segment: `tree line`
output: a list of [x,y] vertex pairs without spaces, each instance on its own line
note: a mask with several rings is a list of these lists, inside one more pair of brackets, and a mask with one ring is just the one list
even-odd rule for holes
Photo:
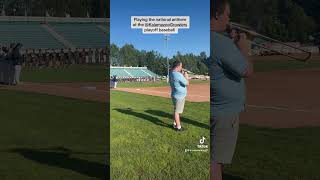
[[[167,58],[162,56],[161,54],[155,51],[150,51],[140,50],[136,49],[133,45],[129,44],[125,44],[123,47],[119,47],[115,44],[111,44],[110,49],[110,64],[113,66],[124,66],[131,67],[129,66],[137,67],[135,66],[144,67],[148,67],[148,69],[159,75],[167,75]],[[204,75],[208,73],[207,67],[204,63],[204,61],[207,57],[206,52],[201,52],[198,56],[192,53],[184,54],[177,52],[173,57],[168,59],[169,61],[169,66],[173,61],[178,60],[183,63],[184,68],[196,74],[202,74]]]
[[232,10],[231,19],[236,22],[251,26],[252,27],[259,32],[280,40],[283,41],[297,41],[305,43],[309,43],[313,41],[310,36],[314,35],[319,30],[320,18],[319,7],[320,9],[320,1],[316,0],[305,1],[301,0],[266,0],[262,1],[252,0],[231,0],[231,6]]

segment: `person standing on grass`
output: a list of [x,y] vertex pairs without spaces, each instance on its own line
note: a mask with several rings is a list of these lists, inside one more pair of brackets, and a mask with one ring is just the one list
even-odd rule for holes
[[224,35],[230,20],[230,5],[228,0],[212,0],[211,3],[210,27],[211,35],[211,57],[208,62],[210,78],[211,79],[210,96],[210,145],[211,169],[210,167],[211,180],[221,180],[222,178],[223,165],[227,164],[231,164],[235,150],[237,141],[239,125],[239,114],[244,110],[245,100],[245,85],[244,78],[251,76],[253,72],[252,63],[248,57],[250,46],[245,34],[239,33],[236,41]]
[[8,85],[14,85],[14,80],[15,68],[14,61],[13,57],[14,49],[16,45],[15,43],[11,43],[10,46],[9,51],[7,56],[8,64],[9,64],[8,69]]
[[65,59],[64,55],[64,51],[62,48],[59,53],[59,65],[60,67],[64,67],[65,66],[64,61],[64,57]]
[[13,85],[17,85],[20,84],[20,78],[22,62],[22,56],[20,51],[22,47],[22,45],[23,44],[19,43],[13,48],[12,53],[12,57],[14,68],[14,72]]
[[118,80],[116,75],[114,75],[112,79],[113,84],[113,88],[117,88],[117,84]]
[[173,127],[178,131],[182,131],[184,130],[181,125],[180,116],[183,112],[185,103],[185,99],[187,95],[187,87],[189,84],[189,77],[187,72],[183,71],[182,65],[182,61],[176,61],[174,62],[173,62],[171,70],[169,75],[169,79],[171,88],[171,94],[172,100],[174,107],[174,118]]

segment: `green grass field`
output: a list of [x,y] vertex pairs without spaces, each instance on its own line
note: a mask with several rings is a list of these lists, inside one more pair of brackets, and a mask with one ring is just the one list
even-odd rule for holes
[[128,179],[132,180],[145,179],[150,179],[154,180],[161,179],[167,179],[174,180],[189,179],[200,180],[209,179],[209,152],[185,152],[185,149],[196,149],[202,136],[208,138],[209,134],[209,103],[186,103],[185,112],[182,117],[183,126],[188,130],[181,132],[176,132],[172,127],[172,107],[170,99],[128,93],[115,91],[111,91],[111,104],[110,108],[111,114],[111,147],[110,151],[111,155],[111,179],[117,179],[121,180]]
[[67,68],[62,68],[56,69],[52,68],[32,69],[28,69],[24,68],[21,73],[21,80],[27,82],[104,82],[109,72],[107,69],[106,65],[73,65]]
[[108,146],[108,120],[109,115],[105,104],[96,102],[78,100],[67,98],[37,94],[3,90],[0,90],[0,103],[1,115],[0,157],[1,161],[0,170],[0,180],[27,180],[44,179],[48,180],[69,179],[85,180],[92,179],[106,179],[107,172]]
[[267,180],[271,179],[276,180],[313,180],[320,179],[320,174],[319,170],[320,164],[320,146],[318,137],[320,137],[320,127],[314,128],[279,129],[259,128],[243,125],[240,128],[240,132],[236,152],[232,166],[226,166],[226,173],[230,180]]
[[[196,152],[188,153],[183,152],[185,148],[194,148],[197,144],[200,136],[204,136],[208,137],[208,115],[209,103],[187,103],[182,121],[187,130],[179,134],[170,128],[172,122],[171,117],[172,107],[170,99],[151,96],[134,94],[115,91],[111,91],[111,177],[117,177],[117,179],[199,179],[208,179],[209,173],[209,154]],[[320,168],[320,144],[318,138],[320,135],[320,128],[275,129],[267,128],[259,128],[245,125],[241,125],[238,144],[233,164],[225,167],[225,180],[266,180],[270,179],[277,180],[305,180],[320,179],[319,166]]]
[[[14,180],[19,179],[46,179],[50,180],[69,179],[85,180],[90,179],[105,179],[106,162],[108,155],[108,117],[106,105],[102,103],[78,100],[67,98],[29,93],[1,90],[0,97],[1,118],[0,157],[1,161],[0,170],[0,179]],[[209,153],[199,152],[184,152],[185,148],[195,149],[201,136],[208,136],[209,103],[187,103],[182,122],[188,130],[179,134],[170,128],[172,107],[170,99],[113,91],[111,91],[111,153],[112,177],[119,179],[208,179],[209,173]],[[320,128],[281,129],[272,129],[251,127],[241,125],[239,141],[233,165],[226,167],[226,179],[234,180],[249,179],[257,180],[266,179],[280,180],[287,179],[299,180],[320,179],[318,171],[320,164],[320,145],[317,138],[320,134]],[[104,66],[96,65],[78,65],[65,69],[58,69],[22,70],[22,81],[35,82],[95,82],[104,81],[108,72]],[[255,64],[256,71],[261,72],[320,67],[320,62],[311,60],[308,64],[298,62],[260,61]],[[157,84],[139,83],[119,84],[119,87],[145,87],[166,86],[164,81]]]

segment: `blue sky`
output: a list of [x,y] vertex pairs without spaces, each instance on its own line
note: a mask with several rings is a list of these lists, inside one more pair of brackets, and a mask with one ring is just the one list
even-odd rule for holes
[[[207,55],[209,55],[210,43],[210,27],[209,29],[210,21],[210,0],[130,0],[111,0],[110,5],[111,10],[110,13],[110,41],[120,47],[127,43],[134,45],[134,47],[140,50],[148,50],[146,51],[155,50],[164,56],[168,56],[170,57],[179,51],[183,54],[188,53],[200,54],[200,52],[205,51]],[[179,29],[179,33],[170,35],[170,39],[168,45],[168,50],[165,47],[164,35],[158,34],[142,34],[142,29],[131,29],[130,23],[131,19],[131,16],[190,16],[190,29]]]

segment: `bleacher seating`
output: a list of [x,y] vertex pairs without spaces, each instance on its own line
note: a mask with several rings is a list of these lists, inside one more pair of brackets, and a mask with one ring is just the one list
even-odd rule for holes
[[36,22],[0,22],[0,42],[1,44],[5,44],[7,45],[11,43],[15,43],[19,42],[23,44],[25,49],[26,48],[48,48],[57,49],[65,47],[61,43],[51,36],[45,29],[41,27],[40,23]]
[[112,68],[110,72],[111,77],[112,76],[116,76],[115,75],[118,77],[131,77],[130,74],[129,74],[125,71],[123,70],[125,69],[120,68],[122,69]]
[[149,74],[154,77],[157,77],[158,75],[151,71],[147,69],[143,69],[143,71],[147,73],[148,74]]
[[146,78],[159,77],[158,75],[147,69],[147,67],[110,67],[110,75],[111,77],[116,75],[119,78]]
[[[23,49],[58,49],[67,48],[64,44],[55,38],[54,35],[49,32],[43,26],[43,21],[39,20],[35,18],[30,18],[34,21],[28,21],[24,19],[20,21],[10,21],[10,19],[6,20],[1,19],[0,24],[0,45],[6,46],[12,43],[17,43],[19,42],[23,44]],[[69,22],[66,20],[61,22],[49,22],[49,25],[56,33],[69,42],[76,48],[105,48],[108,44],[109,32],[107,27],[107,23],[96,22]]]
[[131,75],[133,75],[135,77],[148,77],[149,75],[140,69],[130,69],[129,71]]
[[50,23],[51,27],[59,34],[64,37],[64,38],[75,46],[81,48],[99,48],[107,46],[108,40],[107,35],[103,32],[104,31],[97,26],[101,24],[91,23]]

